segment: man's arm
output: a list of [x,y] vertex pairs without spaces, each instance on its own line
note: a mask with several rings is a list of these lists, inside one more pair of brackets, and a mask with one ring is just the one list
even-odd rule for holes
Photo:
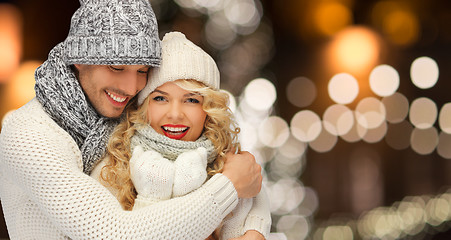
[[[75,143],[69,135],[52,122],[37,120],[30,116],[10,120],[2,130],[0,141],[0,154],[2,173],[28,195],[30,202],[39,207],[40,211],[50,220],[55,227],[72,239],[93,239],[105,237],[116,239],[132,238],[161,239],[178,239],[182,237],[189,239],[202,239],[210,235],[223,219],[237,205],[237,194],[231,181],[222,174],[215,175],[201,187],[195,191],[185,196],[161,202],[137,211],[124,211],[114,196],[104,187],[100,183],[83,173],[80,167],[81,155]],[[241,189],[249,189],[246,184],[240,183]],[[239,155],[232,157],[237,161],[244,156]],[[234,176],[234,180],[240,182],[238,177]],[[236,175],[248,175],[244,173]]]

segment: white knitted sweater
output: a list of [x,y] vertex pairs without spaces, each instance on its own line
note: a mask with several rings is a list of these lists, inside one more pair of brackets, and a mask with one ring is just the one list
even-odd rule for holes
[[238,200],[236,191],[231,183],[224,175],[218,174],[197,190],[185,196],[161,202],[137,211],[124,211],[113,195],[96,180],[83,173],[81,154],[74,140],[46,114],[37,100],[34,99],[13,113],[4,121],[0,137],[0,196],[9,235],[11,239],[121,239],[206,239],[237,204]]

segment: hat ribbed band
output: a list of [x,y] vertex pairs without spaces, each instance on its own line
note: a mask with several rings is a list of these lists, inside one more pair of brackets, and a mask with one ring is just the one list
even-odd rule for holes
[[160,41],[149,37],[144,37],[116,36],[113,38],[108,38],[90,37],[86,36],[84,37],[68,37],[64,43],[64,52],[65,52],[63,61],[68,65],[77,64],[104,65],[149,65],[157,68],[161,59],[161,54]]

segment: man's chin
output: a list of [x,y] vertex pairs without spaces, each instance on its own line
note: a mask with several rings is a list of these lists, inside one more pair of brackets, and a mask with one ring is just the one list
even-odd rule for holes
[[122,110],[108,111],[104,111],[98,112],[100,115],[106,118],[116,119],[120,118],[124,110],[125,109],[120,109]]

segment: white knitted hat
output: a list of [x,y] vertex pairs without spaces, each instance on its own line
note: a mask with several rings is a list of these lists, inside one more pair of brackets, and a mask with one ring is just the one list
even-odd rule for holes
[[183,79],[193,79],[203,83],[215,90],[218,90],[220,85],[220,74],[217,66],[212,57],[199,47],[187,39],[183,33],[177,32],[171,32],[164,35],[162,42],[162,59],[160,67],[152,69],[146,87],[138,94],[138,104],[141,105],[147,96],[157,88],[167,82]]

